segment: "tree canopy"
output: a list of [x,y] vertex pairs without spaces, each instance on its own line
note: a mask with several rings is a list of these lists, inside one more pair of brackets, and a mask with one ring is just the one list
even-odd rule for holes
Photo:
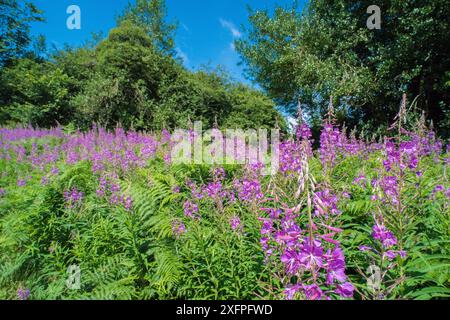
[[378,2],[381,12],[381,28],[372,30],[367,27],[369,1],[331,0],[310,0],[302,13],[296,4],[291,7],[278,7],[272,12],[250,10],[250,24],[242,37],[236,40],[236,48],[242,57],[248,77],[256,82],[262,90],[236,83],[220,70],[187,70],[176,57],[174,39],[177,24],[168,20],[165,0],[138,0],[130,3],[117,19],[117,24],[104,39],[95,39],[83,47],[68,47],[39,55],[31,51],[32,44],[44,50],[43,39],[32,39],[29,30],[31,21],[43,21],[42,12],[29,1],[21,2],[5,0],[0,3],[0,121],[4,124],[24,123],[39,126],[51,126],[59,123],[88,128],[95,122],[111,128],[119,124],[126,128],[149,130],[187,126],[193,120],[201,120],[209,125],[255,127],[286,126],[275,106],[295,115],[299,99],[311,125],[318,127],[326,113],[331,96],[338,123],[366,128],[370,131],[384,130],[396,115],[404,92],[412,108],[432,119],[441,136],[450,136],[450,45],[448,41],[450,3],[446,1],[383,0]]
[[128,3],[128,5],[122,14],[118,17],[118,23],[128,20],[143,28],[151,38],[156,48],[165,53],[173,54],[174,44],[174,36],[177,26],[175,23],[169,23],[167,20],[167,9],[165,0],[137,0],[133,3]]
[[175,25],[167,22],[164,0],[138,0],[135,4],[129,5],[118,19],[117,26],[111,30],[106,38],[78,48],[67,47],[50,53],[47,59],[34,55],[26,56],[16,53],[11,55],[9,65],[1,69],[0,102],[0,121],[4,124],[22,123],[45,127],[70,124],[82,128],[88,128],[94,123],[110,128],[120,125],[126,129],[147,130],[156,130],[164,128],[187,127],[193,121],[200,120],[211,127],[216,123],[220,126],[272,127],[277,123],[283,126],[284,122],[271,99],[256,90],[229,80],[228,76],[219,70],[201,70],[194,72],[186,69],[176,57],[173,48],[173,35]]
[[0,66],[2,66],[9,62],[13,58],[23,56],[28,51],[32,38],[29,32],[30,22],[35,21],[43,21],[42,13],[31,1],[2,0],[0,3]]
[[373,127],[385,125],[395,116],[403,93],[407,93],[409,102],[415,101],[418,110],[424,111],[441,130],[448,130],[449,116],[449,87],[450,65],[448,36],[450,29],[448,15],[450,4],[447,0],[425,1],[384,0],[376,2],[381,10],[381,29],[369,30],[366,25],[368,17],[367,8],[374,3],[370,1],[332,0],[311,0],[301,14],[296,4],[289,8],[278,7],[273,14],[267,11],[250,11],[250,26],[243,37],[237,41],[236,46],[247,66],[247,74],[253,79],[279,104],[286,106],[293,114],[299,98],[311,117],[319,118],[325,114],[329,96],[333,96],[338,118],[350,124],[371,123]]

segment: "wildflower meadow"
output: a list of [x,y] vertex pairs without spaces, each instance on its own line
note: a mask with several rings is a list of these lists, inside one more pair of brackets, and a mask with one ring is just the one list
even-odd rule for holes
[[[349,133],[333,125],[333,121],[325,120],[316,149],[308,124],[302,123],[290,134],[284,135],[279,144],[279,168],[271,174],[263,174],[264,164],[260,162],[232,165],[173,164],[171,159],[174,142],[169,131],[149,133],[127,132],[120,128],[110,131],[97,126],[86,132],[69,131],[61,127],[50,129],[17,128],[0,130],[1,195],[0,200],[0,298],[7,299],[296,299],[321,300],[350,299],[430,299],[450,296],[449,213],[450,184],[448,180],[449,150],[424,123],[422,119],[412,126],[414,130],[404,129],[400,120],[392,128],[392,136],[380,137],[377,142],[358,138],[356,132]],[[77,279],[67,269],[75,266]]]

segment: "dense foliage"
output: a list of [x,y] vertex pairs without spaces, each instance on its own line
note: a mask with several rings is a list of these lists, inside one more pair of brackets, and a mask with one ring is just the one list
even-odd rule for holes
[[[15,51],[9,47],[1,49],[4,67],[0,68],[0,123],[13,125],[18,123],[48,128],[60,124],[87,129],[95,122],[112,129],[119,124],[126,129],[160,130],[164,128],[188,127],[190,121],[200,120],[209,125],[240,127],[273,127],[277,122],[284,128],[284,121],[271,100],[259,91],[235,82],[219,69],[192,72],[183,67],[173,49],[173,39],[174,25],[165,21],[166,12],[164,2],[159,0],[144,0],[129,6],[119,18],[117,27],[111,30],[106,40],[95,37],[83,47],[77,48],[69,47],[41,54],[29,50],[30,39],[27,22],[32,18],[25,19],[14,32],[7,28],[0,30],[2,40],[16,35]],[[0,11],[13,15],[8,2],[1,2]],[[8,39],[4,45],[14,46]],[[33,14],[37,9],[30,4]]]
[[[449,152],[422,121],[415,125],[416,131],[405,130],[399,120],[393,137],[377,142],[359,140],[354,133],[348,136],[330,123],[325,123],[320,138],[320,148],[314,152],[311,146],[311,132],[307,125],[301,125],[293,137],[285,137],[280,146],[280,169],[271,176],[261,175],[264,164],[236,165],[205,165],[175,164],[170,161],[174,140],[166,129],[157,135],[94,128],[86,133],[72,132],[59,128],[48,130],[21,128],[0,130],[0,298],[61,299],[97,298],[102,299],[262,299],[275,298],[298,299],[427,299],[450,296],[449,225],[450,186],[448,178]],[[80,267],[81,274],[80,290],[69,289],[66,285],[72,264]]]
[[43,21],[42,12],[30,1],[2,0],[0,4],[0,67],[8,63],[13,58],[27,54],[30,45],[33,40],[29,33],[30,26],[28,25],[33,21]]
[[[336,0],[310,0],[302,14],[296,4],[291,8],[278,7],[273,14],[266,10],[250,11],[250,27],[245,37],[237,41],[236,47],[248,66],[248,74],[260,84],[277,103],[289,107],[295,112],[296,99],[300,98],[312,117],[320,120],[326,110],[327,101],[332,95],[341,124],[345,122],[351,127],[357,124],[366,126],[374,130],[387,126],[398,110],[399,97],[406,92],[410,101],[416,100],[417,109],[423,111],[433,120],[441,135],[449,136],[450,98],[449,94],[450,66],[448,35],[450,31],[448,15],[450,11],[450,2],[445,0],[427,1],[404,0],[366,1]],[[377,5],[380,9],[381,28],[372,30],[367,27],[367,21],[372,14],[366,11],[372,5]]]

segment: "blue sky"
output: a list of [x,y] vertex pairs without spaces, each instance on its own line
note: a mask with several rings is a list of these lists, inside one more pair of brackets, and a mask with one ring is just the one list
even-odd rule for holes
[[[246,25],[248,18],[247,4],[256,9],[273,9],[276,4],[284,6],[291,6],[294,0],[167,0],[169,19],[178,21],[179,25],[176,36],[176,47],[179,57],[183,59],[185,66],[194,70],[205,63],[212,66],[221,65],[225,67],[236,80],[246,82],[242,73],[242,67],[237,65],[240,60],[232,45],[233,40],[242,36],[242,25]],[[127,4],[129,0],[34,0],[33,2],[43,11],[46,19],[46,23],[33,23],[32,28],[32,34],[44,34],[48,44],[53,44],[60,48],[65,43],[75,46],[81,45],[88,40],[93,32],[101,32],[106,36],[109,30],[115,26],[115,18]],[[69,16],[65,10],[71,5],[78,5],[81,10],[81,30],[69,30],[66,26],[66,21]],[[300,0],[300,7],[304,4],[306,0]]]

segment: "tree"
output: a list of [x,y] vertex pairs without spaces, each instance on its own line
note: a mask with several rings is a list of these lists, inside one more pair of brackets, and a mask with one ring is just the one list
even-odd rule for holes
[[185,70],[179,73],[175,80],[161,86],[161,102],[155,114],[159,122],[170,128],[181,127],[187,127],[192,121],[202,121],[205,128],[211,128],[216,124],[221,128],[239,128],[243,129],[252,128],[274,128],[277,122],[282,128],[286,127],[284,121],[275,108],[273,101],[261,92],[230,80],[228,74],[220,69],[201,70],[193,73]]
[[248,66],[247,74],[264,88],[270,96],[293,113],[299,97],[312,118],[320,118],[325,112],[328,99],[332,95],[341,122],[345,121],[349,124],[372,122],[374,126],[385,125],[395,116],[403,92],[408,93],[409,101],[416,99],[418,109],[425,111],[435,123],[440,122],[449,106],[449,91],[445,86],[450,68],[449,43],[446,38],[450,30],[447,14],[450,10],[450,4],[447,0],[425,1],[410,1],[390,0],[378,1],[382,15],[381,30],[369,30],[365,24],[368,18],[367,9],[373,3],[369,1],[331,0],[311,0],[301,15],[297,7],[285,8],[278,7],[272,17],[268,11],[251,11],[250,16],[251,27],[244,38],[237,41],[236,48]]
[[286,130],[286,123],[282,116],[275,108],[273,101],[260,91],[253,89],[242,84],[232,84],[230,87],[228,95],[229,95],[230,103],[233,107],[221,125],[225,128],[256,129],[261,128],[270,129],[278,125],[281,130]]
[[14,58],[22,57],[29,50],[29,46],[32,40],[29,31],[29,24],[34,21],[43,21],[42,12],[30,1],[0,0],[0,67],[11,61]]
[[183,69],[179,73],[177,77],[169,82],[165,83],[162,87],[161,92],[162,99],[161,104],[157,111],[158,122],[162,123],[167,127],[171,128],[178,127],[188,127],[190,121],[202,121],[204,126],[212,127],[216,119],[221,123],[232,107],[227,96],[227,88],[225,80],[218,73],[214,72],[199,71],[194,73]]
[[[149,24],[135,22],[129,14],[130,19],[121,19],[117,27],[111,30],[106,38],[99,41],[93,41],[82,47],[74,48],[67,46],[50,55],[18,57],[0,69],[0,123],[5,124],[20,123],[43,127],[72,124],[85,130],[95,123],[110,129],[120,125],[125,129],[148,130],[187,128],[192,121],[202,120],[205,128],[211,127],[217,122],[219,126],[248,128],[273,127],[276,122],[283,123],[271,100],[262,93],[231,81],[227,74],[218,70],[202,70],[194,72],[188,70],[168,52],[170,46],[161,46],[161,42],[154,37],[155,33],[149,32]],[[151,2],[155,5],[161,6],[163,2]]]
[[139,26],[143,27],[151,38],[156,48],[165,53],[173,54],[174,44],[174,33],[177,27],[176,24],[167,23],[167,10],[165,0],[136,0],[135,4],[129,3],[123,14],[118,19],[118,23],[128,20]]
[[4,86],[3,91],[7,92],[3,102],[0,106],[0,120],[3,124],[8,122],[30,124],[35,126],[46,127],[54,126],[60,123],[65,124],[71,117],[72,113],[69,107],[69,94],[68,89],[70,81],[70,77],[59,68],[51,63],[43,63],[27,58],[23,58],[16,61],[13,67],[5,68],[0,77],[1,82]]
[[107,39],[101,42],[95,50],[95,58],[93,72],[85,83],[83,90],[74,98],[74,106],[79,111],[85,126],[94,121],[107,127],[113,127],[119,123],[125,128],[146,129],[152,128],[155,103],[159,100],[159,91],[162,78],[171,76],[174,63],[173,58],[160,55],[155,49],[151,39],[146,33],[144,29],[130,21],[125,20],[116,28],[111,30]]

